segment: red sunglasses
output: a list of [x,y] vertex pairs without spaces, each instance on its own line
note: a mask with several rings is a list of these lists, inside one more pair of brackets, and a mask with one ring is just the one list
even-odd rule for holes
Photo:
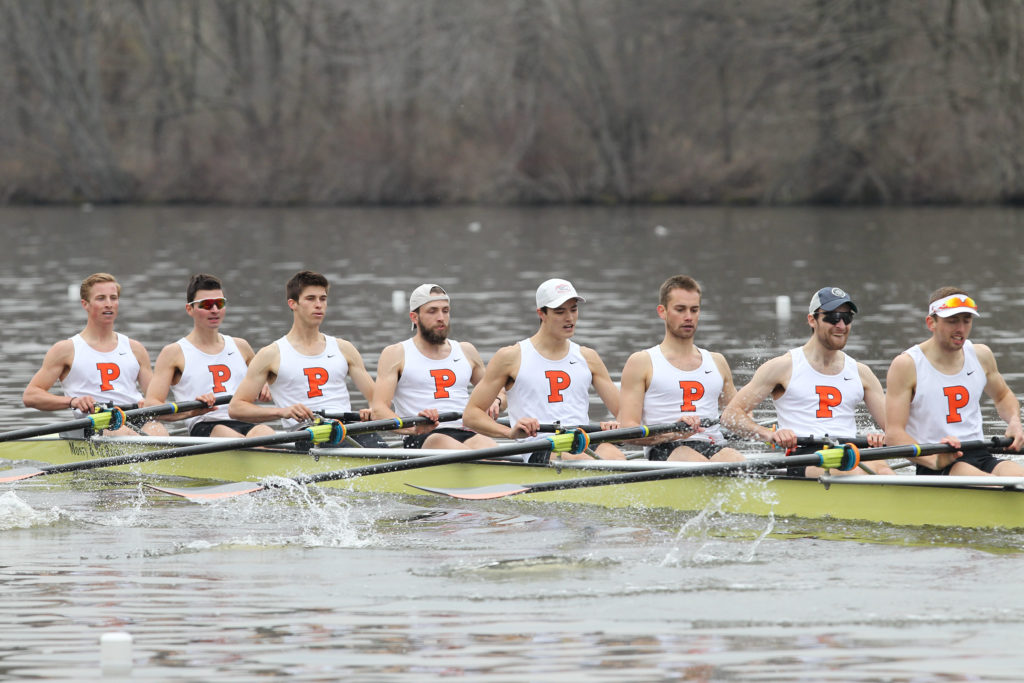
[[225,308],[227,303],[226,298],[221,297],[219,298],[206,298],[189,302],[190,305],[206,310],[221,309]]

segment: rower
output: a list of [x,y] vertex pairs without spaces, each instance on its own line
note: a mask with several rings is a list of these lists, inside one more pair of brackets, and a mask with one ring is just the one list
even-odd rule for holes
[[[657,311],[665,326],[665,334],[660,344],[633,354],[628,358],[621,374],[619,423],[624,427],[678,421],[681,429],[644,440],[645,454],[649,460],[716,461],[739,461],[745,459],[736,449],[729,447],[718,423],[720,409],[726,406],[736,393],[730,368],[724,356],[696,346],[695,339],[702,306],[702,288],[696,280],[686,275],[677,275],[667,279],[660,287]],[[702,419],[714,421],[714,425],[705,429],[699,426]]]
[[[868,367],[843,353],[857,308],[848,294],[838,287],[824,287],[813,294],[806,319],[813,334],[804,345],[767,361],[756,370],[750,382],[738,392],[722,413],[721,425],[737,433],[758,438],[786,449],[796,449],[798,437],[833,435],[853,436],[858,432],[854,412],[862,401],[876,422],[885,428],[885,399],[881,383]],[[778,430],[772,430],[754,421],[749,413],[770,395],[773,400],[778,420]],[[790,468],[790,475],[820,477],[825,471],[818,466]],[[879,474],[894,473],[884,461],[873,461],[870,466],[872,472]],[[876,447],[885,444],[884,433],[874,432],[867,435],[868,445]],[[848,473],[863,474],[866,470],[855,468]]]
[[[541,422],[559,422],[568,426],[589,423],[589,387],[593,386],[609,411],[614,415],[619,409],[619,393],[597,351],[572,342],[579,314],[579,303],[585,301],[565,279],[550,279],[541,284],[536,291],[536,308],[540,323],[538,331],[530,338],[500,349],[488,363],[484,377],[471,394],[463,419],[467,427],[487,436],[520,439],[537,436]],[[504,387],[511,426],[500,425],[491,415],[494,403]],[[603,442],[594,450],[601,459],[625,459],[623,452],[610,442]],[[529,462],[544,462],[550,453],[546,452],[530,454]],[[560,457],[576,459],[592,457],[585,453],[574,456],[563,452]],[[601,422],[602,429],[618,428],[617,421]]]
[[[326,313],[329,282],[322,274],[304,270],[295,274],[286,285],[287,306],[293,311],[293,325],[286,335],[257,352],[229,405],[229,414],[232,419],[260,423],[281,419],[285,429],[292,432],[298,425],[318,420],[314,411],[347,412],[352,408],[346,379],[350,377],[367,402],[372,400],[373,382],[356,347],[347,340],[323,334],[320,329]],[[263,387],[268,384],[273,387],[273,406],[256,405]],[[361,443],[378,445],[377,436],[371,434],[352,437]],[[371,412],[369,407],[359,410],[361,419],[368,420]]]
[[[73,337],[56,342],[47,352],[40,368],[33,376],[23,394],[23,402],[28,407],[46,411],[56,411],[70,408],[77,418],[93,413],[98,403],[119,405],[140,403],[152,377],[151,360],[143,344],[113,330],[119,309],[121,287],[112,274],[96,273],[86,278],[80,285],[80,302],[87,315],[86,327]],[[142,432],[156,436],[168,435],[165,427],[158,422],[148,421],[140,427]],[[125,425],[106,434],[115,435],[138,435],[133,426]],[[62,384],[63,396],[49,391],[58,381]]]
[[[190,436],[237,437],[274,434],[272,427],[230,419],[227,406],[214,406],[217,395],[231,395],[241,382],[255,353],[244,338],[223,335],[218,331],[227,313],[227,302],[221,281],[213,275],[202,273],[193,276],[187,286],[185,312],[193,321],[193,328],[186,336],[164,347],[156,360],[153,377],[146,394],[146,405],[164,404],[172,387],[177,401],[197,400],[207,404],[206,410],[167,416],[168,420],[187,419],[186,425]],[[258,400],[265,402],[270,400],[269,388],[264,384]]]
[[[933,336],[901,353],[891,362],[887,377],[886,416],[887,440],[894,445],[939,441],[959,449],[962,441],[983,439],[983,424],[980,406],[982,393],[988,394],[994,401],[998,414],[1008,424],[1004,435],[1013,439],[1010,449],[1018,452],[1024,442],[1019,402],[998,370],[994,354],[988,346],[971,342],[968,338],[975,318],[980,315],[975,301],[964,289],[944,286],[931,294],[925,323]],[[959,451],[912,458],[918,474],[972,476],[1023,476],[1024,467],[1015,462],[995,457],[985,450]]]
[[[469,398],[469,385],[479,383],[486,369],[474,344],[449,339],[450,323],[450,297],[441,286],[429,283],[418,286],[409,297],[409,316],[414,334],[410,339],[385,347],[379,358],[371,408],[373,419],[396,418],[400,415],[417,415],[429,418],[431,422],[411,428],[403,440],[405,448],[452,449],[481,448],[495,446],[495,440],[464,428],[461,419],[438,424],[439,412],[453,411],[462,413]],[[497,418],[502,407],[500,398],[496,398],[488,410],[489,417]]]

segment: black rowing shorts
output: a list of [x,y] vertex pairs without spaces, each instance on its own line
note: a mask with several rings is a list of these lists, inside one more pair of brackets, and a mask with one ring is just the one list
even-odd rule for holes
[[956,463],[961,462],[971,465],[987,473],[992,473],[997,465],[1005,460],[994,456],[986,450],[973,450],[964,452],[964,455],[951,463],[951,464],[940,470],[934,470],[924,466],[916,465],[916,474],[921,475],[949,475],[952,468]]
[[686,446],[694,450],[708,459],[710,459],[727,445],[714,443],[701,439],[683,439],[662,443],[649,448],[647,455],[648,460],[653,461],[666,461],[674,450],[681,446]]
[[431,435],[436,433],[448,436],[462,443],[464,443],[471,438],[476,436],[476,432],[461,428],[441,427],[426,433],[408,435],[403,438],[403,448],[421,448],[425,440]]
[[189,432],[189,436],[198,437],[209,437],[216,426],[221,425],[225,426],[238,432],[245,435],[256,426],[255,424],[236,420],[230,420],[212,421],[200,421],[193,424]]

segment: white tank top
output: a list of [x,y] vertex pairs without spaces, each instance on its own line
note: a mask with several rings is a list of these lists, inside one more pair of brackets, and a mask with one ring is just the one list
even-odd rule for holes
[[[216,394],[233,394],[243,379],[247,370],[247,365],[233,338],[226,335],[220,335],[224,342],[224,348],[217,354],[206,354],[183,337],[177,342],[183,354],[184,364],[180,379],[173,389],[175,400],[181,402],[194,400],[197,396],[212,392]],[[186,420],[187,428],[200,421],[222,421],[230,419],[227,405],[222,405],[209,412],[197,417]]]
[[[117,332],[117,346],[113,351],[101,352],[94,349],[78,333],[71,338],[74,348],[74,355],[69,374],[60,382],[65,396],[91,396],[96,402],[111,403],[121,405],[136,403],[142,399],[142,395],[137,386],[140,367],[138,360],[132,351],[129,338]],[[82,412],[75,410],[75,414],[81,416]]]
[[568,354],[560,360],[550,360],[540,355],[529,340],[525,339],[519,342],[521,357],[519,369],[513,386],[507,393],[508,415],[512,424],[524,417],[531,417],[543,422],[559,422],[565,425],[585,424],[589,422],[589,389],[592,383],[592,374],[578,344],[571,342]]
[[792,372],[789,384],[782,396],[774,400],[779,428],[792,430],[799,436],[822,436],[826,435],[851,437],[857,434],[855,414],[856,406],[864,400],[864,389],[855,360],[844,353],[844,365],[842,371],[835,375],[822,374],[811,367],[801,348],[791,349]]
[[[301,354],[283,337],[276,341],[280,356],[280,364],[272,391],[274,404],[280,408],[300,403],[314,410],[325,410],[331,412],[344,412],[352,409],[346,381],[348,365],[334,337],[325,335],[325,348],[319,355],[311,356]],[[285,418],[281,421],[286,430],[297,426],[297,421]]]
[[961,440],[984,439],[983,423],[980,405],[987,379],[970,340],[964,342],[964,364],[960,371],[953,375],[944,374],[935,368],[916,344],[905,352],[914,360],[917,375],[915,393],[911,402],[906,431],[920,443],[935,442],[946,436],[954,436]]
[[[650,384],[644,397],[643,410],[643,423],[647,425],[674,422],[682,416],[694,415],[701,418],[715,420],[719,418],[719,398],[724,386],[724,380],[710,352],[698,347],[702,360],[701,365],[693,371],[681,370],[666,359],[658,345],[646,350],[652,362],[652,372]],[[718,424],[696,434],[691,439],[724,443],[724,436]]]
[[[447,358],[437,360],[426,357],[419,351],[412,338],[402,342],[404,357],[404,367],[397,384],[393,400],[393,411],[401,417],[412,416],[427,408],[434,408],[441,412],[453,411],[462,412],[469,398],[468,390],[473,369],[458,341],[449,340],[450,352]],[[444,427],[462,427],[462,419],[439,424]]]

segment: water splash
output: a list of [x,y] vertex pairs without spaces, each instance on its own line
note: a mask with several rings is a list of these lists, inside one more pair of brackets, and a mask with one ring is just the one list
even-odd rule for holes
[[31,528],[51,525],[62,517],[63,511],[57,507],[53,507],[47,510],[37,510],[20,498],[15,491],[8,491],[0,496],[0,530],[6,530],[18,528]]
[[234,533],[244,529],[244,535],[233,535],[220,541],[217,545],[231,545],[276,546],[299,545],[306,547],[363,547],[375,543],[372,525],[366,523],[367,509],[358,509],[347,499],[346,492],[334,493],[320,487],[301,485],[288,478],[273,478],[266,481],[272,485],[271,490],[207,503],[197,507],[191,501],[186,504],[202,511],[213,528],[222,528]]
[[[773,513],[765,516],[739,515],[726,513],[726,503],[735,492],[720,492],[698,513],[683,524],[675,538],[676,544],[661,561],[661,566],[679,566],[683,564],[749,563],[754,561],[758,547],[776,526]],[[766,502],[773,502],[774,496],[768,489],[765,481],[751,480],[744,483],[743,496],[753,495]]]

